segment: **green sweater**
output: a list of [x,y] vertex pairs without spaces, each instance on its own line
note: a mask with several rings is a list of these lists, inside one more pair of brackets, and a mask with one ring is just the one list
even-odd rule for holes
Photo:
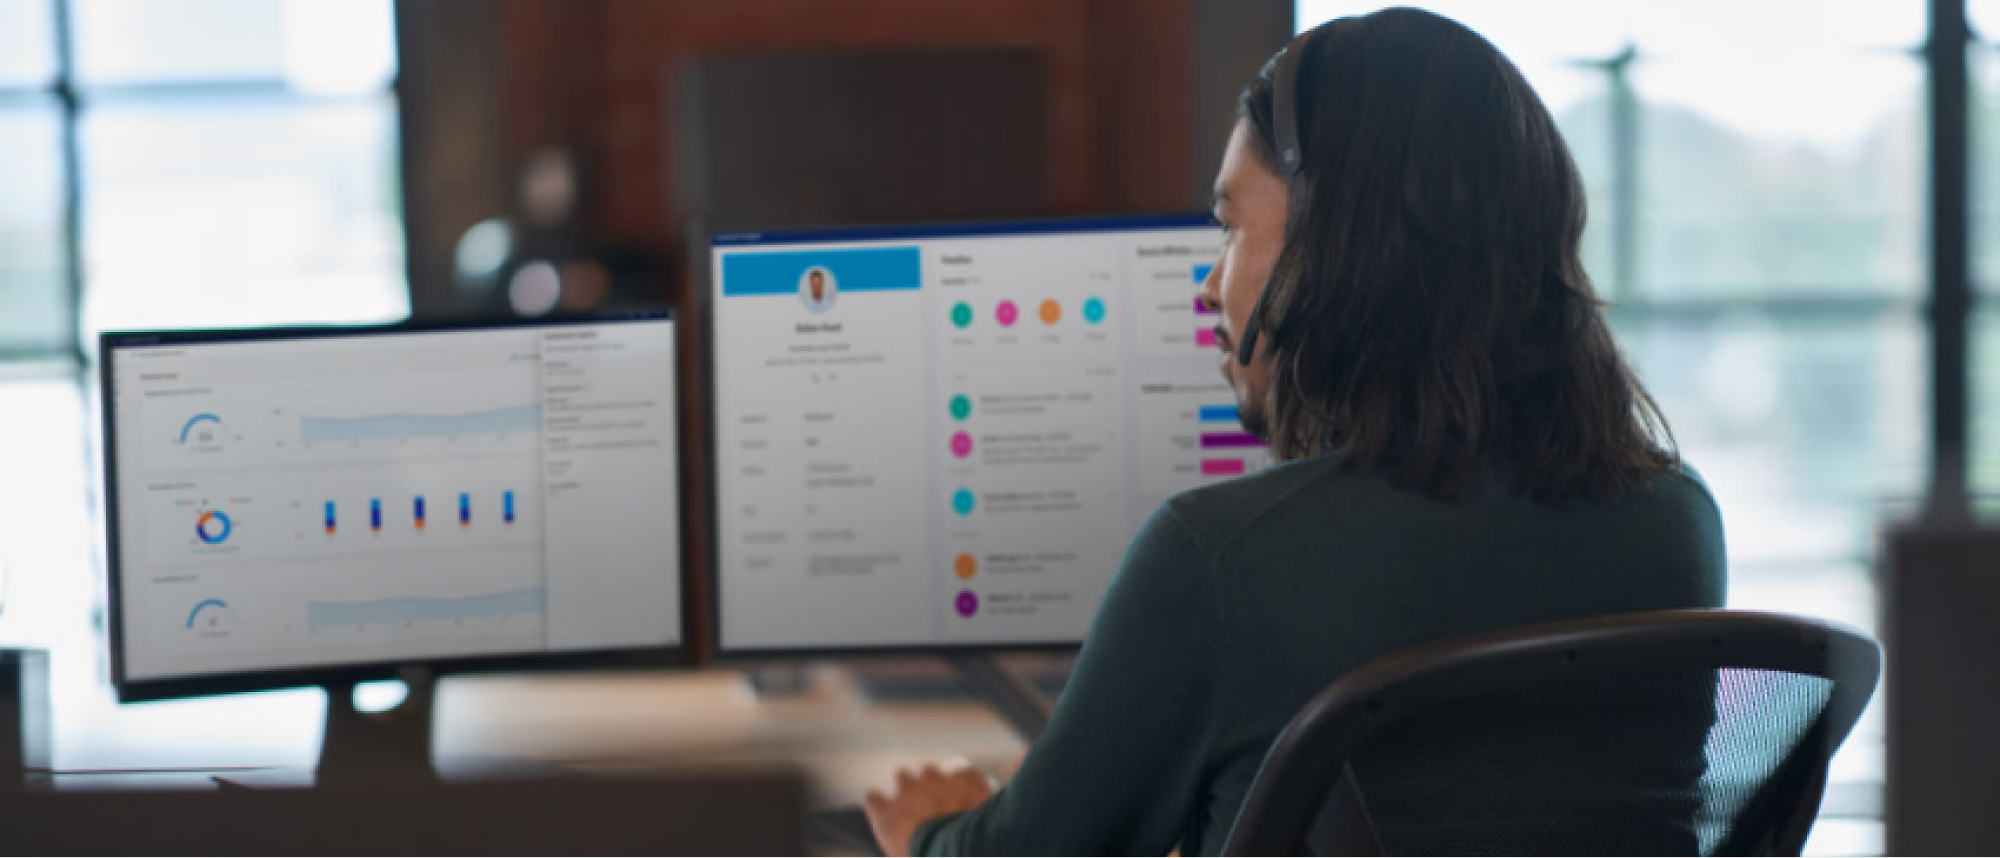
[[1344,469],[1333,459],[1309,459],[1183,494],[1168,502],[1143,526],[1108,592],[1049,725],[1010,784],[975,810],[922,825],[911,844],[917,854],[1168,854],[1217,854],[1271,742],[1305,702],[1349,671],[1382,654],[1442,638],[1534,623],[1644,610],[1719,607],[1724,603],[1725,567],[1722,527],[1715,501],[1692,472],[1665,474],[1616,502],[1553,507],[1519,497],[1498,475],[1458,502],[1441,502]]

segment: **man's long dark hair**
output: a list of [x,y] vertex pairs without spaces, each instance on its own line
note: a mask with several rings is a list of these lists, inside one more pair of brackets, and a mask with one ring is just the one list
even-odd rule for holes
[[[1415,9],[1390,9],[1326,24],[1299,56],[1295,113],[1305,169],[1292,181],[1286,244],[1271,276],[1260,322],[1272,370],[1267,425],[1274,452],[1284,458],[1336,453],[1352,467],[1444,499],[1462,495],[1493,462],[1504,463],[1524,492],[1541,501],[1616,498],[1678,462],[1664,418],[1619,353],[1579,255],[1587,203],[1576,166],[1549,112],[1517,69],[1488,41],[1454,21]],[[1240,108],[1262,161],[1277,174],[1270,69],[1242,93]]]

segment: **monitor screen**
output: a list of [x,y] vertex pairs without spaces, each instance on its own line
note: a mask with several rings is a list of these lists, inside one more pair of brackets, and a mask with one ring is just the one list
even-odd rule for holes
[[677,648],[682,639],[674,327],[665,317],[544,324],[105,336],[103,357],[115,676],[120,686],[189,679],[285,674],[359,665],[403,665],[498,657]]
[[728,653],[1073,645],[1082,639],[1137,527],[1166,499],[1182,490],[1253,471],[1267,461],[1263,444],[1241,430],[1211,331],[1217,318],[1195,300],[1219,249],[1220,233],[1204,215],[1115,221],[1049,222],[838,232],[717,235],[711,249],[716,479],[716,601],[719,650]]

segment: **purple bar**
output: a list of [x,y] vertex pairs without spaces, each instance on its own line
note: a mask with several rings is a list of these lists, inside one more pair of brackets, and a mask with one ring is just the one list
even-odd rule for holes
[[1235,433],[1203,433],[1200,437],[1200,446],[1204,449],[1258,448],[1267,446],[1264,441],[1258,439],[1255,435],[1245,432]]
[[1220,311],[1210,308],[1202,298],[1196,296],[1193,300],[1194,313],[1199,316],[1204,315],[1215,315]]

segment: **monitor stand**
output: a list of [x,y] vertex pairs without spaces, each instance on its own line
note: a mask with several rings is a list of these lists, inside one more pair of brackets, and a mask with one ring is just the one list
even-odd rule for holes
[[994,655],[981,653],[945,655],[946,661],[976,696],[989,706],[1004,722],[1028,743],[1034,743],[1047,727],[1053,708],[1052,702],[1026,678]]
[[432,760],[436,678],[429,669],[407,668],[398,673],[408,690],[406,698],[396,706],[378,713],[361,712],[354,705],[355,682],[327,684],[328,707],[316,781],[320,787],[355,787],[385,783],[438,783],[440,779]]

